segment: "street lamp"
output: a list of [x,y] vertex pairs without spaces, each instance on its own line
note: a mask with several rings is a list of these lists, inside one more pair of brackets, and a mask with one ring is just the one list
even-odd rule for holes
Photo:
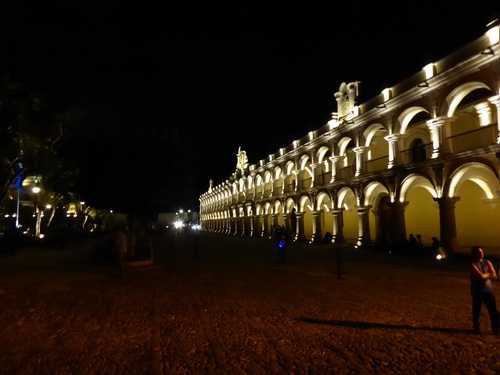
[[38,237],[40,234],[40,225],[38,211],[38,193],[42,190],[38,187],[34,187],[33,186],[32,191],[35,195],[35,204],[34,202],[35,210],[35,216],[36,220],[35,229],[35,235]]

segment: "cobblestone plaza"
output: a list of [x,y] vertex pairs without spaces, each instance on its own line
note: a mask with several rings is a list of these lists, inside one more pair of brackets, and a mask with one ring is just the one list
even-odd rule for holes
[[109,276],[105,270],[80,262],[89,250],[66,250],[24,253],[0,260],[0,333],[0,366],[2,374],[366,374],[500,374],[500,339],[492,335],[486,311],[482,311],[483,334],[477,335],[471,332],[471,302],[466,260],[433,260],[351,248],[341,249],[341,275],[337,274],[337,253],[331,245],[292,244],[285,263],[279,263],[277,251],[269,239],[222,235],[201,232],[196,242],[188,235],[161,239],[155,245],[155,266],[128,270],[123,277]]

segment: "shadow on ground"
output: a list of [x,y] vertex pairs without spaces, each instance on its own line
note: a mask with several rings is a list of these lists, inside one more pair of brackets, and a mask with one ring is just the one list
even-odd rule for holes
[[351,328],[364,329],[380,328],[387,329],[416,330],[429,331],[435,331],[451,333],[471,334],[475,332],[469,330],[446,328],[420,327],[415,327],[407,325],[395,325],[378,323],[351,321],[320,320],[311,318],[302,317],[302,318],[295,319],[300,322],[315,324],[349,327]]

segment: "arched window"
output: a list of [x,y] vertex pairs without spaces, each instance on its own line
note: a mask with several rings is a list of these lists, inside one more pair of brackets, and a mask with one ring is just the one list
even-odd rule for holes
[[411,161],[412,163],[421,162],[427,160],[426,150],[425,149],[425,145],[422,139],[418,138],[412,142],[411,151]]

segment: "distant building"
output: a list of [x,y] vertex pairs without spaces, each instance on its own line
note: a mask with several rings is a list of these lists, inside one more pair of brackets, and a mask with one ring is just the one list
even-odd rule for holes
[[396,243],[410,234],[421,234],[424,243],[430,243],[432,237],[438,237],[449,250],[464,246],[478,245],[498,248],[500,244],[499,172],[500,142],[498,116],[500,105],[500,63],[499,22],[491,24],[483,36],[443,59],[425,66],[421,71],[362,104],[356,104],[360,82],[343,83],[335,96],[339,107],[327,124],[253,165],[247,163],[246,152],[239,150],[237,157],[237,169],[226,181],[215,186],[211,180],[210,189],[199,198],[202,230],[253,236],[268,236],[272,226],[282,225],[290,227],[297,240],[321,241],[327,232],[331,232],[334,242],[350,242],[366,246],[376,239]]

